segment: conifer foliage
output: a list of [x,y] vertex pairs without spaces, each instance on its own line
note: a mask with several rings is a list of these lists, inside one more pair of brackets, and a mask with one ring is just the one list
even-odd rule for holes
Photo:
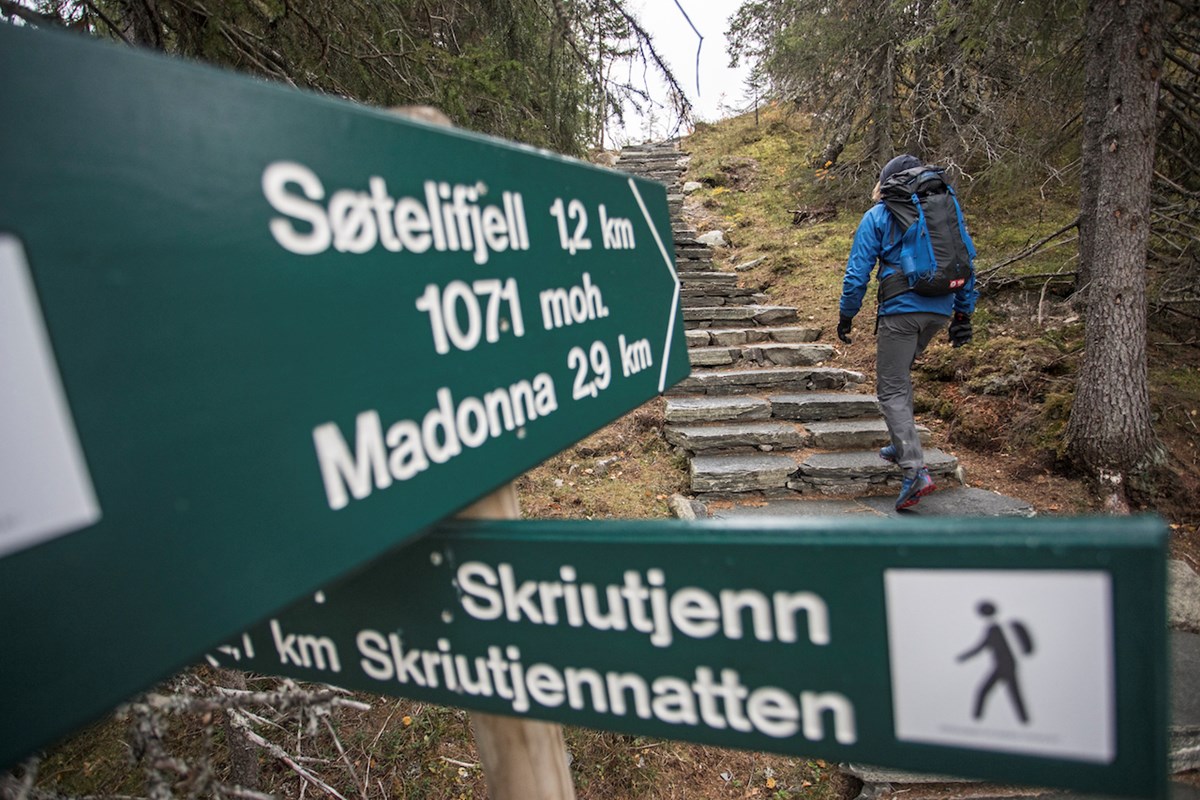
[[817,161],[835,161],[848,141],[863,140],[868,157],[881,164],[900,151],[937,156],[942,163],[979,165],[1023,157],[1034,157],[1044,149],[1044,141],[1030,133],[1041,130],[1057,134],[1072,117],[1079,78],[1074,52],[1082,32],[1082,3],[1077,0],[1058,0],[1042,3],[1012,3],[999,0],[966,3],[955,0],[854,0],[833,4],[818,0],[746,0],[729,26],[733,59],[756,63],[777,97],[819,115],[828,145]]
[[654,51],[650,38],[619,0],[294,0],[0,0],[0,19],[19,20],[21,24],[65,26],[124,42],[228,67],[295,86],[378,106],[427,105],[441,109],[459,126],[575,155],[604,144],[605,125],[627,109],[656,102],[642,75],[659,74],[668,88],[665,102],[674,120],[685,120],[691,109],[669,69]]

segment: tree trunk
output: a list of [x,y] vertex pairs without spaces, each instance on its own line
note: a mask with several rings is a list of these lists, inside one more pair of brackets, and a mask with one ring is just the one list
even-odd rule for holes
[[1089,0],[1089,34],[1100,39],[1088,41],[1088,91],[1101,94],[1086,99],[1090,112],[1103,114],[1088,129],[1095,140],[1085,142],[1083,171],[1095,181],[1094,207],[1088,195],[1080,198],[1090,241],[1084,362],[1067,430],[1067,456],[1083,473],[1110,483],[1119,508],[1124,495],[1125,476],[1146,464],[1156,446],[1150,419],[1146,351],[1146,254],[1150,223],[1149,207],[1155,140],[1157,96],[1161,64],[1164,14],[1163,0]]
[[1111,33],[1114,27],[1106,14],[1090,13],[1086,16],[1083,113],[1082,124],[1080,195],[1081,211],[1079,226],[1079,263],[1076,277],[1074,302],[1082,309],[1086,309],[1086,294],[1091,278],[1091,268],[1095,252],[1094,237],[1096,210],[1099,193],[1100,169],[1102,160],[1100,152],[1108,100],[1107,86],[1109,65],[1107,59],[1112,48]]
[[885,164],[895,155],[892,135],[895,113],[895,46],[889,43],[883,47],[879,55],[876,71],[876,87],[872,117],[874,124],[872,147],[876,161],[880,167]]

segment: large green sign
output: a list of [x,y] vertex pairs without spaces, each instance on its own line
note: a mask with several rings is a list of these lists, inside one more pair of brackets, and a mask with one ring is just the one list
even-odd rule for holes
[[219,664],[439,703],[638,734],[1118,795],[1165,798],[1167,770],[1165,575],[1165,528],[1156,518],[1026,520],[774,520],[696,524],[652,522],[455,523],[372,564],[366,571],[322,591],[231,641],[210,656]]
[[392,114],[77,37],[0,26],[0,332],[0,765],[8,763],[174,669],[239,629],[406,539],[662,391],[688,373],[664,188],[527,147],[398,119]]

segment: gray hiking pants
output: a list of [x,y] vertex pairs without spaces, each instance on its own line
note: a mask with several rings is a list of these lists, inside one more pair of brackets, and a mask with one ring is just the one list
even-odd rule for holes
[[897,453],[897,462],[906,477],[912,477],[924,464],[923,451],[914,418],[911,368],[917,356],[921,354],[935,335],[948,323],[949,317],[932,313],[915,312],[879,317],[877,335],[877,395],[892,443]]

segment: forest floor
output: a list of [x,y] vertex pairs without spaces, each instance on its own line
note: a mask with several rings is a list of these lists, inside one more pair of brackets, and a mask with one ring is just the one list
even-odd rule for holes
[[[1100,504],[1083,482],[1061,471],[1058,453],[1082,350],[1082,324],[1053,279],[1014,280],[1010,289],[985,288],[975,319],[975,342],[957,350],[940,340],[922,357],[916,373],[918,412],[937,445],[961,459],[971,485],[1023,499],[1044,515],[1100,513]],[[821,325],[837,352],[832,364],[874,375],[871,302],[856,320],[851,346],[833,338],[842,273],[855,226],[869,202],[862,175],[811,166],[812,136],[804,119],[771,112],[703,127],[684,143],[693,155],[688,177],[703,186],[688,199],[700,230],[723,229],[731,245],[717,251],[718,267],[729,268],[763,259],[742,273],[744,282],[768,292],[776,303],[801,308],[801,319]],[[258,732],[289,752],[304,754],[306,767],[349,800],[485,797],[486,790],[465,711],[392,698],[354,695],[371,706],[370,711],[337,711],[328,725],[310,729],[294,718],[276,718]],[[567,727],[565,731],[577,796],[582,800],[635,798],[847,800],[858,788],[825,761],[701,746]],[[667,498],[687,489],[686,463],[662,440],[663,402],[656,399],[540,465],[516,481],[524,517],[585,519],[668,517]],[[1165,464],[1136,496],[1142,510],[1158,512],[1172,525],[1171,553],[1200,572],[1200,354],[1192,333],[1155,329],[1150,335],[1151,397]],[[984,181],[959,188],[984,269],[1071,221],[1075,188],[1066,183],[1022,189]],[[49,750],[40,764],[38,787],[63,794],[141,796],[147,791],[124,734],[128,721],[119,712]],[[221,718],[210,715],[174,719],[168,738],[173,754],[208,759],[218,775],[229,771]],[[326,794],[281,760],[263,754],[260,790],[293,800]],[[1044,276],[1069,268],[1073,245],[1065,241],[996,274],[1008,279],[1026,274]],[[210,690],[224,678],[204,666],[177,675],[164,688]],[[792,210],[815,208],[821,221],[794,226]],[[251,676],[250,688],[271,688],[277,679]]]

